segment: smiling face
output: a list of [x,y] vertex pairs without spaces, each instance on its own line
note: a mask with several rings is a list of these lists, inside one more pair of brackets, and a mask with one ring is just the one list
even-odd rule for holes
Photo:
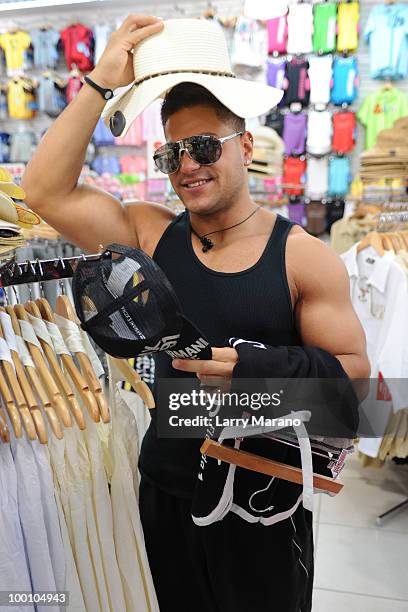
[[[245,132],[244,136],[238,136],[222,144],[222,153],[220,158],[216,163],[209,165],[201,165],[193,160],[184,150],[181,155],[181,163],[179,169],[169,177],[175,192],[188,210],[192,213],[203,215],[208,215],[231,207],[238,204],[248,193],[248,185],[245,161],[251,158],[252,145],[249,133]],[[231,135],[238,130],[231,123],[220,118],[212,107],[207,105],[197,105],[193,107],[180,109],[169,117],[165,125],[166,142],[175,141],[202,134],[213,135],[220,138]]]

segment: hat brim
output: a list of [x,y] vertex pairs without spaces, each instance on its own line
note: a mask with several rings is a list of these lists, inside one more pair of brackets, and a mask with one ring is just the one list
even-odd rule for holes
[[263,115],[278,105],[283,96],[283,91],[260,83],[237,78],[217,76],[198,73],[176,73],[167,75],[158,76],[147,80],[138,85],[133,87],[111,100],[107,105],[102,116],[107,126],[110,127],[110,119],[118,110],[123,114],[126,122],[120,136],[124,136],[135,119],[154,101],[159,98],[164,98],[166,92],[181,83],[187,82],[201,85],[209,91],[223,104],[239,117],[246,118],[251,118]]
[[0,219],[12,223],[18,223],[18,214],[13,201],[9,196],[4,193],[0,193]]
[[9,196],[21,200],[25,200],[26,194],[24,190],[20,187],[16,185],[12,182],[6,182],[0,181],[0,192],[1,192]]

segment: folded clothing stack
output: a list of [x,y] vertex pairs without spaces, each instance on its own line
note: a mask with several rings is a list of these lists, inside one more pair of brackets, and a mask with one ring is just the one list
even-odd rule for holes
[[404,179],[408,177],[408,147],[406,143],[408,135],[408,117],[404,117],[396,121],[392,128],[381,131],[378,135],[375,147],[363,152],[361,156],[361,169],[360,173],[362,181],[375,181],[380,176],[387,179]]

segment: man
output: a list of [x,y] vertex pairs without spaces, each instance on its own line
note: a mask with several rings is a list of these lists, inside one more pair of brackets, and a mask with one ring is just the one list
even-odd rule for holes
[[[253,141],[242,120],[203,87],[182,81],[167,94],[162,111],[167,145],[156,153],[156,163],[169,177],[187,212],[178,217],[163,206],[142,201],[125,207],[107,193],[77,183],[89,141],[106,103],[91,83],[87,84],[46,134],[28,167],[23,181],[28,204],[60,233],[89,252],[113,242],[141,248],[159,264],[172,282],[186,315],[198,325],[214,347],[212,361],[174,360],[172,364],[166,354],[156,358],[158,377],[198,376],[202,379],[230,379],[240,363],[236,349],[225,346],[226,339],[233,336],[264,342],[273,347],[315,347],[351,378],[363,378],[369,374],[364,335],[349,300],[348,276],[341,261],[327,246],[277,215],[255,206],[248,189],[247,168],[252,159]],[[310,610],[313,578],[312,515],[300,505],[287,519],[268,526],[249,523],[231,512],[221,521],[199,528],[191,520],[191,504],[198,470],[200,441],[158,439],[154,420],[144,440],[140,461],[141,472],[140,507],[149,560],[162,612],[263,612],[267,610],[294,612]],[[153,17],[130,16],[111,38],[106,50],[89,78],[101,88],[114,90],[133,81],[132,50],[137,44],[164,29],[161,21]],[[258,503],[273,508],[277,481]]]

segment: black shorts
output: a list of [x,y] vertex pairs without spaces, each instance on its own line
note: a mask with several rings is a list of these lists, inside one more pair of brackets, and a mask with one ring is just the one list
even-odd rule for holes
[[205,527],[197,527],[191,519],[191,501],[169,495],[143,478],[140,487],[140,512],[149,560],[161,612],[310,612],[312,608],[313,568],[313,527],[312,514],[300,505],[292,517],[273,525],[250,524],[231,512],[223,520]]

